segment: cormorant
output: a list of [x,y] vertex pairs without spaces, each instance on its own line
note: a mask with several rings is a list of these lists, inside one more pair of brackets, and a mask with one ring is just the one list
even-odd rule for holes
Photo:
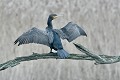
[[50,15],[49,15],[47,23],[48,26],[47,26],[45,31],[43,31],[39,29],[34,27],[21,35],[14,43],[14,44],[18,43],[18,46],[23,44],[36,43],[46,45],[50,47],[50,52],[52,52],[52,48],[53,49],[57,51],[57,56],[58,54],[59,58],[67,58],[69,56],[68,52],[66,52],[63,48],[61,41],[61,39],[59,38],[66,39],[70,42],[77,38],[79,36],[84,35],[82,36],[87,36],[87,35],[83,29],[76,24],[75,24],[71,22],[70,22],[64,27],[60,29],[53,29],[52,20],[58,17],[56,14],[52,14]]

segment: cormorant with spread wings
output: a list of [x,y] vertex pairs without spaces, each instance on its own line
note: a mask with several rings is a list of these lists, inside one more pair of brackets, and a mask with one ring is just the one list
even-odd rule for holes
[[14,43],[17,44],[18,42],[18,46],[24,44],[34,43],[46,45],[49,47],[50,47],[50,52],[52,52],[52,48],[53,49],[57,51],[57,56],[58,54],[59,58],[67,58],[69,56],[68,52],[64,50],[62,45],[61,40],[60,38],[65,39],[66,39],[70,42],[77,38],[78,37],[82,35],[83,36],[87,36],[87,35],[83,29],[76,24],[75,24],[71,22],[70,22],[64,27],[60,29],[53,29],[52,20],[58,17],[56,14],[52,14],[50,15],[49,15],[47,23],[48,26],[47,26],[45,31],[39,29],[34,27],[21,35]]

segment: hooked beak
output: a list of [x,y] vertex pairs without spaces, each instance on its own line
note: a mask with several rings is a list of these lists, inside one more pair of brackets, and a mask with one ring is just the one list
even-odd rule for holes
[[53,16],[53,19],[55,19],[64,15],[56,15],[58,16]]
[[54,19],[58,18],[58,16],[53,16],[53,20]]

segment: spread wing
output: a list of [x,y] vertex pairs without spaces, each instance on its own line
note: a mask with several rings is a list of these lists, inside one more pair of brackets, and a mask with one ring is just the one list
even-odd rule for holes
[[76,24],[75,24],[71,22],[69,22],[66,26],[60,29],[54,29],[54,31],[58,33],[58,34],[62,39],[66,39],[70,42],[77,38],[78,37],[82,35],[84,36],[88,36],[87,35],[83,29]]
[[31,29],[21,35],[14,43],[17,44],[18,42],[18,46],[24,44],[35,43],[39,44],[43,44],[49,46],[49,42],[47,34],[47,32],[45,31],[40,30],[34,27],[34,28]]

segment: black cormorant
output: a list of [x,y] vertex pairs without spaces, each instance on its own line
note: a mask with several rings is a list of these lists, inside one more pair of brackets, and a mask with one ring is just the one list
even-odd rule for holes
[[52,14],[50,15],[49,15],[47,23],[48,26],[47,26],[45,31],[43,31],[39,29],[34,27],[21,35],[14,43],[16,43],[14,44],[18,43],[18,46],[23,44],[36,43],[46,45],[50,47],[50,52],[52,52],[52,49],[56,50],[59,57],[62,58],[67,58],[69,56],[68,52],[66,52],[63,48],[61,41],[61,39],[59,38],[66,39],[70,42],[77,38],[79,36],[84,35],[82,36],[87,36],[87,35],[83,29],[76,24],[75,24],[71,22],[70,22],[64,27],[60,29],[53,29],[52,20],[58,17],[56,14]]

